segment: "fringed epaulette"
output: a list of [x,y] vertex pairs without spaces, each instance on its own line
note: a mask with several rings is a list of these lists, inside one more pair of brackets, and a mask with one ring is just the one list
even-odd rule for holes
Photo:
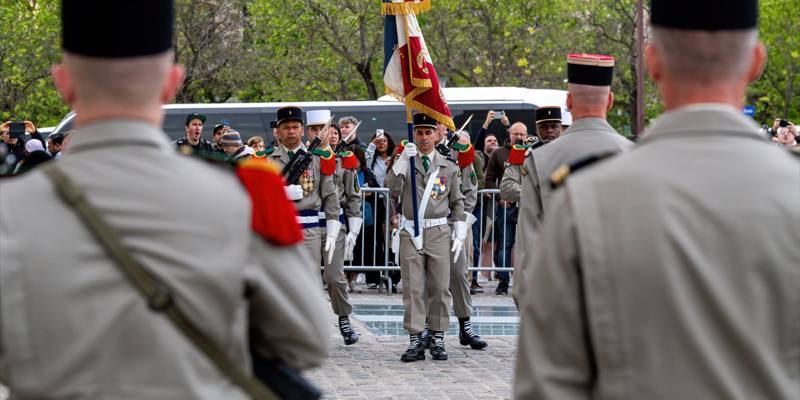
[[342,162],[342,168],[349,170],[354,170],[358,169],[359,164],[358,159],[352,151],[342,151],[340,155]]
[[404,150],[406,145],[408,144],[408,140],[406,139],[404,140],[403,140],[396,146],[395,150],[395,154],[397,155],[401,154]]
[[528,146],[516,144],[512,146],[510,151],[508,160],[509,164],[514,165],[523,165],[526,155],[528,148]]
[[582,158],[567,164],[564,164],[554,171],[550,176],[550,184],[553,189],[555,189],[563,185],[569,176],[574,173],[589,166],[593,165],[616,154],[616,152],[607,152],[605,153],[597,154]]
[[473,164],[475,157],[475,150],[474,146],[470,143],[464,144],[457,143],[452,147],[458,151],[458,164],[461,169],[465,168]]
[[278,246],[287,246],[297,244],[303,241],[302,231],[296,219],[297,212],[293,203],[289,201],[285,193],[283,179],[280,174],[280,168],[275,162],[260,158],[250,158],[240,162],[236,166],[236,174],[250,196],[252,207],[251,225],[253,230],[271,243]]
[[270,146],[264,150],[259,151],[254,154],[254,157],[259,158],[265,158],[269,156],[274,153],[275,149],[275,147],[274,146]]
[[381,9],[382,15],[399,15],[418,14],[429,11],[431,6],[431,0],[404,0],[402,1],[394,1],[382,2],[382,7]]
[[325,150],[316,148],[311,153],[320,157],[320,171],[322,175],[329,176],[333,175],[336,170],[336,158],[333,152],[329,150]]

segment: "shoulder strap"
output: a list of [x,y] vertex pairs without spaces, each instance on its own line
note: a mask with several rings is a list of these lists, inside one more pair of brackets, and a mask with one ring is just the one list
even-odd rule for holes
[[51,164],[42,168],[44,173],[53,183],[62,199],[75,210],[77,214],[104,250],[115,262],[123,274],[145,299],[152,310],[166,316],[180,332],[226,376],[254,399],[277,399],[276,395],[267,388],[247,374],[238,366],[232,363],[218,345],[194,325],[174,300],[171,289],[155,275],[138,262],[123,244],[113,228],[106,222],[97,209],[92,206],[79,188],[61,171]]

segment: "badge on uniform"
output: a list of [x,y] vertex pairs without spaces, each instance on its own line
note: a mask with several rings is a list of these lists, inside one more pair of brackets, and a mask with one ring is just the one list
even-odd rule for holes
[[431,199],[435,200],[439,200],[445,197],[447,191],[446,182],[446,177],[437,177],[434,183],[433,187],[431,191]]
[[313,192],[315,188],[313,174],[313,170],[306,170],[300,178],[300,184],[303,189],[304,197],[306,197]]

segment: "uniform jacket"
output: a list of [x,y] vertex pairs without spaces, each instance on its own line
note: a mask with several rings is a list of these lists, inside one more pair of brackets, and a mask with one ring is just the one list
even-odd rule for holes
[[[56,165],[76,183],[116,230],[135,257],[176,291],[176,299],[198,326],[227,352],[231,359],[249,371],[248,318],[253,328],[253,346],[266,357],[280,357],[296,369],[319,365],[326,357],[329,334],[317,276],[301,266],[311,262],[298,247],[273,247],[251,231],[249,196],[232,173],[177,153],[163,132],[139,121],[108,121],[87,126],[74,133],[67,155]],[[142,399],[241,399],[246,398],[162,315],[156,314],[105,254],[75,214],[56,196],[54,187],[39,169],[0,184],[0,381],[9,385],[16,399],[67,398]],[[21,209],[38,210],[22,216]]]
[[[466,221],[464,210],[464,197],[460,189],[461,185],[460,170],[455,162],[450,161],[434,150],[428,173],[424,171],[421,154],[414,158],[416,168],[417,202],[420,207],[422,198],[429,177],[436,171],[438,175],[438,183],[433,184],[435,195],[431,196],[423,219],[432,219],[449,217],[450,221]],[[406,219],[413,221],[412,192],[409,188],[411,184],[410,167],[406,174],[398,176],[390,168],[386,180],[392,199],[398,199],[402,204],[402,213]]]
[[516,398],[589,399],[800,399],[800,248],[800,161],[758,135],[758,127],[738,110],[724,105],[695,105],[661,115],[632,151],[577,174],[553,195],[541,232],[539,249],[525,283],[529,287],[521,303],[521,323],[514,393]]
[[[320,160],[318,156],[313,156],[312,161],[308,166],[304,176],[300,178],[301,187],[305,179],[306,185],[311,184],[310,191],[306,191],[304,198],[294,204],[299,211],[306,210],[319,210],[323,206],[327,220],[338,220],[340,211],[340,203],[336,191],[336,187],[333,176],[326,176],[321,174],[320,167]],[[284,146],[277,146],[269,158],[278,163],[282,168],[290,162],[289,154]]]
[[521,296],[524,291],[524,274],[531,262],[530,256],[535,252],[536,234],[552,196],[550,181],[550,175],[563,165],[594,155],[610,152],[621,152],[630,150],[633,146],[632,142],[618,134],[605,120],[598,118],[583,118],[574,121],[573,125],[560,137],[545,145],[534,150],[525,160],[524,164],[520,169],[525,173],[521,175],[520,195],[524,200],[520,205],[519,223],[517,225],[517,240],[527,246],[515,246],[515,259],[519,260],[517,272],[517,284],[514,290],[514,296]]
[[340,205],[344,212],[346,217],[353,217],[362,218],[362,210],[363,198],[361,193],[358,189],[358,183],[357,170],[353,170],[342,168],[342,162],[341,158],[337,158],[337,167],[333,177],[337,191],[337,196],[340,201]]

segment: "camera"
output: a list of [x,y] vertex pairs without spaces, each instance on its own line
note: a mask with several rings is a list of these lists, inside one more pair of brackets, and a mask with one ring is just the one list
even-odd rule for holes
[[782,118],[779,122],[779,126],[780,128],[784,128],[789,126],[789,122],[787,120],[783,119]]
[[496,111],[495,114],[494,119],[501,119],[505,117],[506,116],[505,111]]
[[17,122],[12,122],[9,126],[9,135],[11,138],[18,139],[22,138],[25,134],[25,123]]

